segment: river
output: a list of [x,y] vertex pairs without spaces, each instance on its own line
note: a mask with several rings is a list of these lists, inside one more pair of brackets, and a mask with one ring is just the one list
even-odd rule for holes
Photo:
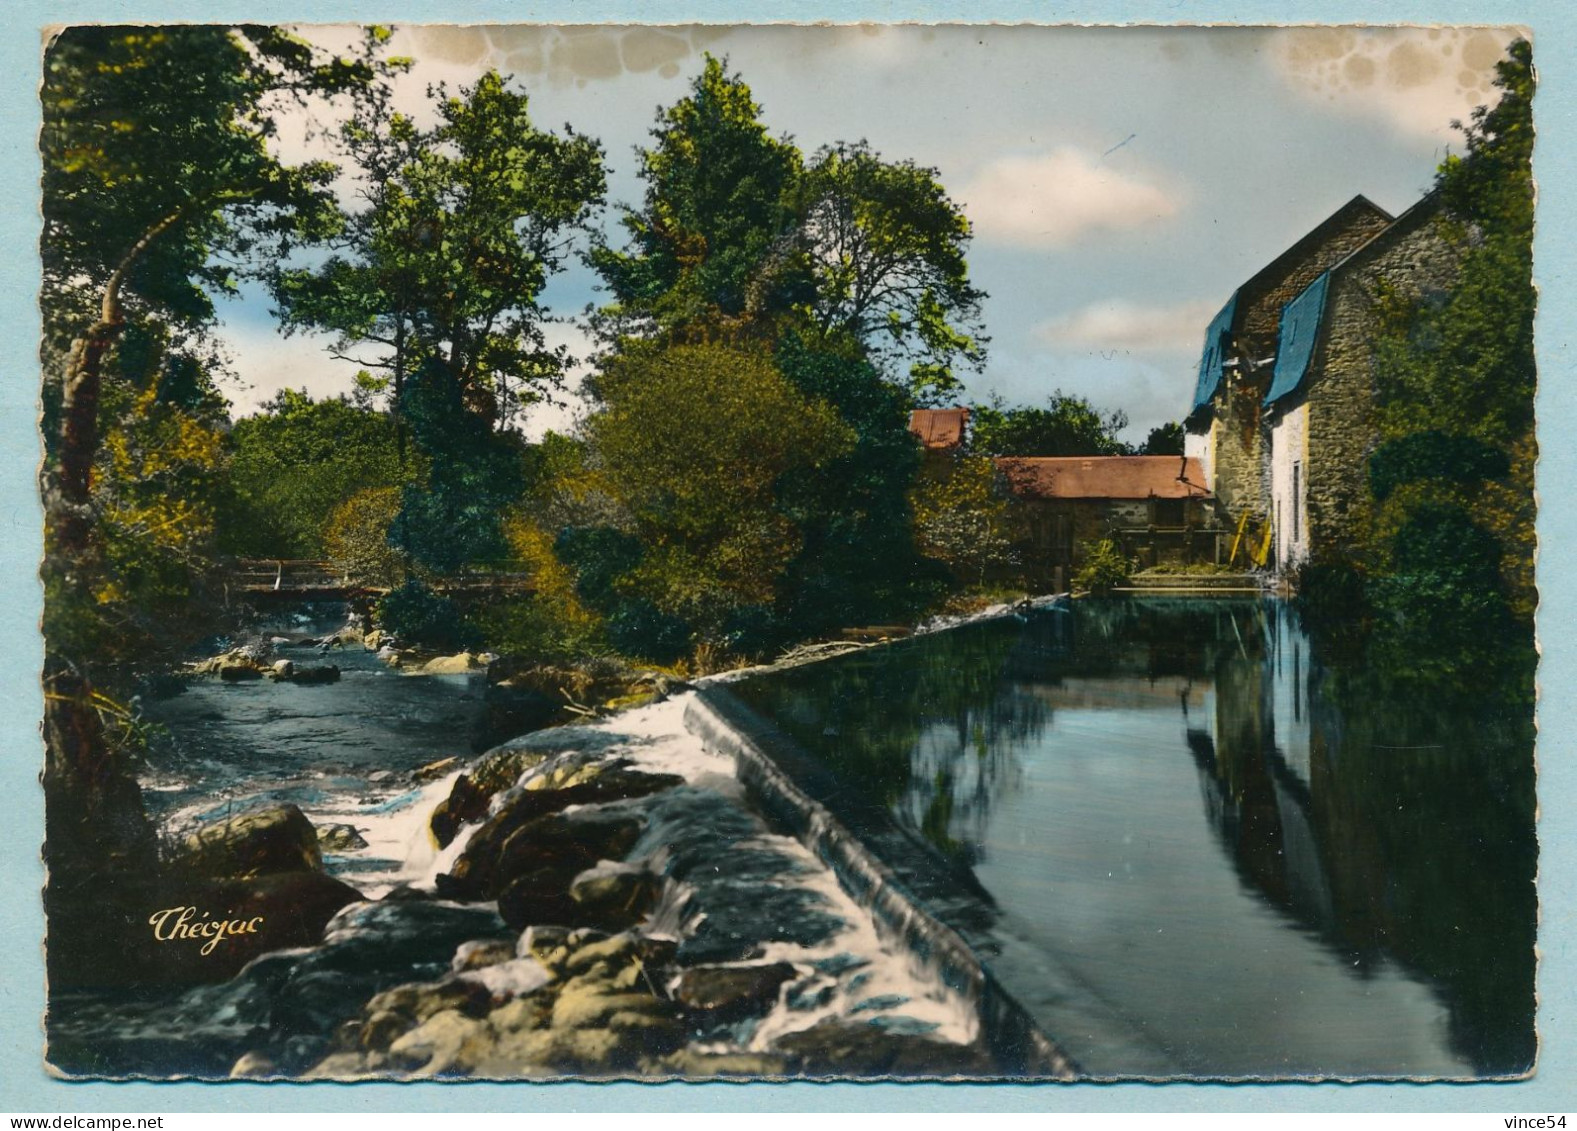
[[300,684],[263,679],[234,682],[193,679],[183,693],[146,704],[145,715],[165,732],[154,742],[142,780],[146,806],[170,836],[199,823],[269,802],[297,804],[319,830],[344,823],[356,828],[368,847],[325,853],[325,868],[374,899],[397,882],[415,877],[428,862],[425,838],[415,835],[431,807],[422,797],[437,791],[411,784],[411,771],[446,758],[474,754],[485,718],[483,673],[406,676],[357,644],[320,653],[309,641],[328,635],[345,622],[344,606],[328,605],[261,621],[256,628],[264,640],[275,640],[274,655],[305,665],[334,664],[342,674],[336,683]]
[[[970,625],[730,684],[733,690],[978,884],[994,908],[982,953],[993,975],[1085,1072],[1098,1077],[1483,1077],[1520,1074],[1532,1064],[1535,915],[1531,728],[1464,703],[1388,698],[1386,674],[1336,662],[1316,648],[1286,604],[1247,598],[1102,600]],[[196,679],[180,694],[143,703],[144,714],[164,728],[142,777],[147,805],[168,833],[264,802],[295,802],[318,828],[349,824],[367,844],[325,852],[325,866],[371,898],[433,874],[434,849],[422,826],[450,778],[413,779],[412,770],[485,745],[482,675],[404,676],[358,645],[319,655],[301,640],[333,631],[340,608],[260,623],[281,657],[340,666],[341,680],[326,685]],[[123,999],[57,1000],[51,1039],[98,1050],[108,1035],[157,1031],[178,992],[155,989]],[[136,1064],[165,1065],[158,1046],[141,1037]]]
[[991,971],[1087,1073],[1097,1076],[1479,1077],[1521,1074],[1532,1065],[1535,903],[1531,728],[1471,704],[1385,698],[1386,673],[1341,666],[1319,654],[1287,604],[1249,599],[1147,599],[1074,602],[1071,608],[957,629],[734,685],[735,692],[977,880],[997,907],[987,946]]

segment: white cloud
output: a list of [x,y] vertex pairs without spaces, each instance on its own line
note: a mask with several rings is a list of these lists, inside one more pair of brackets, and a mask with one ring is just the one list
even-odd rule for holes
[[358,366],[332,358],[325,347],[333,340],[331,335],[300,334],[287,338],[278,333],[271,322],[258,323],[238,319],[226,321],[219,333],[229,347],[231,367],[239,381],[226,383],[223,390],[232,402],[234,416],[253,414],[282,388],[304,389],[316,399],[350,392]]
[[1035,337],[1051,345],[1081,347],[1096,351],[1157,352],[1194,350],[1202,342],[1205,328],[1216,311],[1213,301],[1191,301],[1168,306],[1144,305],[1120,299],[1096,301],[1074,311],[1039,323],[1031,330]]
[[1403,132],[1449,140],[1456,136],[1449,123],[1454,119],[1467,120],[1474,106],[1498,101],[1499,91],[1492,86],[1495,64],[1520,31],[1514,28],[1420,27],[1281,28],[1271,35],[1267,57],[1276,73],[1296,92],[1346,114],[1379,118]]
[[1177,197],[1145,179],[1123,175],[1100,158],[1066,145],[1041,156],[1004,156],[987,165],[956,193],[980,238],[998,242],[1039,247],[1064,245],[1086,235],[1129,230],[1172,217],[1180,209]]

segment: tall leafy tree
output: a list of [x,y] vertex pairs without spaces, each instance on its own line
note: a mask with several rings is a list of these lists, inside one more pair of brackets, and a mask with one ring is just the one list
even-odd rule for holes
[[725,643],[744,615],[769,614],[777,602],[786,567],[803,544],[803,525],[779,503],[782,479],[845,456],[855,439],[832,405],[801,393],[762,350],[710,345],[646,348],[626,352],[603,378],[607,408],[588,423],[608,488],[627,506],[639,549],[612,586],[686,623],[704,639]]
[[1537,600],[1534,575],[1536,541],[1533,324],[1536,301],[1532,278],[1533,187],[1532,170],[1534,74],[1530,44],[1517,40],[1497,67],[1498,103],[1477,109],[1463,128],[1467,147],[1443,161],[1435,183],[1448,219],[1444,233],[1457,245],[1457,272],[1449,288],[1421,295],[1400,280],[1376,288],[1379,329],[1374,341],[1377,420],[1381,439],[1369,461],[1372,513],[1351,561],[1320,563],[1334,567],[1311,579],[1309,603],[1318,614],[1320,590],[1326,583],[1346,606],[1360,583],[1374,615],[1367,643],[1390,667],[1427,688],[1526,708],[1533,695],[1532,619]]
[[1006,407],[998,400],[972,407],[970,419],[970,446],[975,453],[996,456],[1038,457],[1128,455],[1131,450],[1116,436],[1128,423],[1126,414],[1118,409],[1104,415],[1086,399],[1057,390],[1051,394],[1045,407],[1031,406]]
[[623,251],[603,243],[591,256],[616,301],[603,312],[618,332],[698,342],[723,335],[733,340],[773,341],[792,331],[811,346],[870,360],[880,374],[925,399],[937,399],[956,387],[958,366],[979,367],[986,340],[979,325],[982,292],[969,283],[965,253],[970,236],[969,222],[939,183],[936,171],[908,161],[886,162],[863,141],[823,147],[808,163],[791,138],[771,136],[748,85],[710,55],[686,98],[660,112],[651,147],[639,154],[646,196],[640,209],[627,209],[622,222],[628,239]]
[[348,216],[335,255],[319,267],[283,270],[275,278],[274,291],[287,327],[327,329],[338,334],[337,352],[391,375],[395,404],[399,405],[406,376],[431,359],[442,364],[470,410],[490,422],[504,422],[515,402],[532,398],[560,375],[567,357],[546,343],[541,295],[549,277],[562,267],[601,200],[606,182],[598,143],[567,129],[562,136],[538,128],[530,119],[527,96],[509,89],[505,79],[491,71],[453,96],[441,85],[433,90],[440,122],[428,131],[394,109],[388,91],[375,87],[339,133],[344,153],[356,170],[361,207]]
[[[327,187],[333,169],[323,164],[286,165],[271,146],[282,100],[341,93],[372,78],[364,64],[327,57],[277,28],[186,25],[175,27],[82,26],[65,29],[47,46],[42,99],[44,352],[47,454],[44,487],[46,519],[46,782],[52,867],[64,867],[69,857],[98,861],[150,850],[133,780],[104,732],[111,705],[93,687],[100,656],[60,647],[83,636],[51,631],[99,603],[109,554],[97,515],[123,506],[130,495],[104,491],[106,472],[155,479],[175,464],[153,449],[201,439],[171,413],[190,374],[163,364],[146,369],[140,395],[105,404],[105,366],[129,375],[127,329],[139,325],[153,338],[197,332],[213,318],[212,295],[233,288],[238,263],[250,256],[327,234],[336,222]],[[171,513],[154,523],[139,516],[122,529],[175,529],[184,520]],[[107,424],[123,438],[112,453],[102,451]]]
[[937,171],[908,161],[884,162],[864,141],[821,149],[804,174],[799,191],[800,240],[808,260],[813,287],[807,309],[810,325],[820,338],[852,338],[878,366],[907,378],[913,391],[928,400],[943,396],[957,388],[956,365],[981,366],[986,341],[980,328],[980,306],[985,294],[970,284],[965,254],[970,235],[969,221],[939,183]]
[[792,140],[770,136],[749,87],[710,54],[688,97],[659,113],[652,146],[638,155],[646,195],[641,209],[626,209],[622,221],[629,243],[623,252],[601,244],[591,256],[615,298],[614,314],[627,321],[642,322],[679,335],[703,336],[723,323],[746,325],[785,312],[804,291],[803,269],[795,251],[798,218],[793,207],[793,190],[804,160]]

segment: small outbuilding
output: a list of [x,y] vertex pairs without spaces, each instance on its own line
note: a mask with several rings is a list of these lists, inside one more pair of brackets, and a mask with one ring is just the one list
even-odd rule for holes
[[1219,561],[1224,530],[1217,520],[1213,496],[1204,485],[1204,470],[1199,459],[1175,456],[1110,456],[1102,457],[1000,457],[994,462],[1011,499],[1020,536],[1016,549],[1027,580],[1061,591],[1081,563],[1084,544],[1106,539],[1116,542],[1126,556],[1144,566]]

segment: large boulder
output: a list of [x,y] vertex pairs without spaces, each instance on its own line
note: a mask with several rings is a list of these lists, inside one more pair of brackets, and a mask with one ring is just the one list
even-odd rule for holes
[[988,1052],[977,1044],[961,1045],[924,1036],[892,1032],[870,1022],[827,1021],[805,1030],[785,1035],[774,1043],[773,1051],[789,1059],[792,1074],[814,1077],[892,1077],[973,1078],[999,1076],[1002,1072]]
[[717,1020],[730,1020],[753,1015],[765,1015],[777,1001],[781,987],[799,975],[794,966],[786,962],[760,964],[695,966],[682,972],[674,989],[674,998],[692,1011]]
[[207,824],[186,837],[177,855],[170,861],[171,871],[178,875],[213,878],[247,878],[266,874],[322,870],[322,859],[316,831],[300,809],[292,803],[253,810]]
[[576,925],[586,925],[612,931],[622,930],[642,922],[656,904],[662,883],[658,878],[639,866],[622,865],[618,866],[601,866],[576,878],[568,891],[578,908]]
[[471,740],[473,750],[485,750],[510,737],[540,730],[564,719],[567,714],[564,697],[528,687],[519,687],[508,684],[488,684],[483,695],[483,707],[473,722]]
[[637,840],[644,826],[638,815],[618,809],[585,808],[566,813],[549,813],[512,826],[500,825],[498,835],[483,836],[480,829],[455,863],[447,881],[456,895],[471,898],[495,897],[507,883],[520,874],[545,868],[566,872],[565,888],[574,875],[602,860],[623,860]]
[[[658,774],[615,768],[592,773],[589,767],[580,772],[579,781],[572,777],[565,785],[523,789],[510,796],[493,816],[489,817],[472,836],[456,865],[455,878],[459,880],[472,870],[489,875],[505,843],[521,828],[531,822],[574,806],[588,806],[641,797],[682,784],[683,779],[675,775]],[[444,827],[449,828],[455,808],[445,810]],[[479,889],[472,880],[469,887],[475,890],[486,890],[485,884]],[[467,888],[456,888],[456,897]]]
[[477,656],[467,651],[453,655],[437,657],[429,661],[418,670],[419,674],[429,675],[448,674],[465,674],[483,669],[486,665],[480,662]]
[[337,682],[341,677],[341,671],[337,665],[327,664],[326,665],[294,666],[292,672],[286,677],[282,677],[293,683],[303,685],[319,685]]
[[489,752],[456,779],[447,798],[436,807],[430,819],[430,828],[439,848],[446,847],[464,824],[479,820],[486,816],[493,796],[514,786],[525,772],[545,762],[551,756],[548,750],[524,746],[506,745]]
[[233,976],[254,959],[268,952],[315,945],[322,939],[325,927],[342,908],[361,901],[362,895],[347,884],[318,872],[296,871],[191,885],[181,884],[168,887],[159,907],[152,909],[132,955],[142,974],[137,981],[188,983],[221,982]]

